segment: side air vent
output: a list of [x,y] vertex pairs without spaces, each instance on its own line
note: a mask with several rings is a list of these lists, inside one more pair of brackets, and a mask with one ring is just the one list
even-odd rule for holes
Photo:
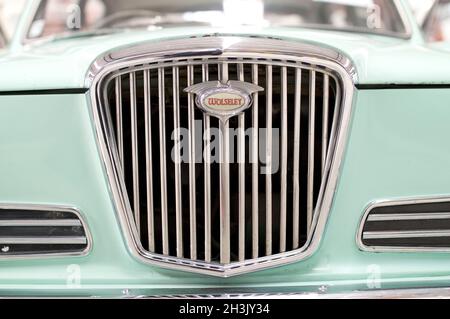
[[0,257],[5,256],[55,255],[78,254],[85,253],[89,247],[89,240],[87,230],[78,212],[71,209],[61,208],[50,208],[30,207],[26,208],[12,207],[4,207],[0,209]]
[[387,202],[371,206],[367,211],[363,219],[358,236],[358,240],[361,248],[367,250],[445,250],[450,249],[450,201],[434,200],[396,202]]

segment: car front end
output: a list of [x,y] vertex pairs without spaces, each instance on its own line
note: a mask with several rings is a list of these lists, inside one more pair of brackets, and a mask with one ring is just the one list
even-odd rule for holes
[[[450,154],[447,145],[450,90],[449,53],[426,46],[404,1],[379,1],[370,6],[307,3],[306,9],[336,18],[335,25],[303,20],[285,12],[288,7],[304,10],[289,2],[257,20],[262,1],[246,2],[256,17],[249,17],[245,8],[227,0],[222,14],[214,1],[197,1],[183,6],[175,0],[146,7],[138,0],[125,5],[106,0],[102,20],[78,14],[81,6],[64,6],[64,31],[56,31],[46,11],[53,1],[30,1],[10,48],[0,56],[0,288],[1,296],[54,297],[212,297],[216,296],[371,297],[447,296],[450,239]],[[338,17],[344,8],[368,25],[340,26]],[[95,20],[91,28],[82,29],[89,19]]]

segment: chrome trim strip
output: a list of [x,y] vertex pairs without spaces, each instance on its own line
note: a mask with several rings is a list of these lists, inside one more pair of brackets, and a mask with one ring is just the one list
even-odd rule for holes
[[391,231],[369,232],[363,232],[363,239],[392,239],[413,238],[433,238],[446,237],[450,237],[450,231],[440,230],[435,231]]
[[68,212],[73,214],[77,217],[81,224],[83,228],[85,233],[86,243],[86,248],[82,251],[78,252],[64,253],[56,253],[34,254],[24,254],[10,255],[4,256],[0,255],[0,262],[4,260],[11,260],[34,259],[52,258],[71,257],[80,257],[87,256],[91,252],[93,245],[93,241],[91,233],[89,228],[82,213],[76,208],[69,206],[56,205],[46,204],[32,204],[4,203],[0,203],[0,210],[16,210],[33,211],[40,212],[45,211]]
[[[197,299],[238,300],[263,300],[268,299],[272,300],[281,299],[299,300],[324,299],[450,299],[450,287],[444,287],[416,288],[394,289],[354,290],[348,290],[348,292],[331,293],[327,292],[322,292],[318,289],[328,288],[326,287],[320,287],[313,291],[301,292],[269,292],[265,293],[233,292],[224,293],[220,291],[216,293],[210,289],[201,289],[194,293],[190,294],[156,294],[152,295],[136,294],[116,294],[107,298],[120,299]],[[61,297],[48,296],[38,297],[30,295],[18,297],[13,297],[13,299],[44,299],[49,298],[53,299],[80,298],[89,298],[102,299],[102,297],[94,296],[90,296],[88,291],[85,297],[75,296],[68,294],[60,294]],[[0,297],[0,300],[11,299],[11,297]],[[121,291],[127,291],[126,285]]]
[[79,227],[83,225],[80,220],[71,219],[61,220],[54,220],[50,219],[46,220],[22,220],[0,220],[0,227]]
[[78,245],[87,244],[87,237],[60,237],[54,236],[56,237],[0,237],[0,244],[9,244],[13,245],[16,244],[24,244],[37,245],[41,244],[58,245],[71,245],[71,244],[75,245],[80,244]]
[[445,287],[443,288],[427,288],[407,289],[363,290],[338,293],[324,293],[316,292],[294,293],[225,293],[227,294],[219,293],[217,294],[211,293],[183,295],[164,295],[142,296],[135,296],[136,299],[245,299],[249,300],[256,299],[337,299],[429,299],[450,299],[450,288]]
[[393,221],[417,220],[431,220],[450,219],[450,213],[443,212],[441,213],[413,213],[391,214],[373,214],[368,217],[367,222]]
[[[351,60],[339,51],[311,44],[258,37],[252,38],[224,36],[215,36],[213,37],[204,37],[175,40],[169,40],[163,43],[171,42],[171,46],[162,46],[160,41],[149,42],[145,44],[133,46],[108,53],[104,56],[97,59],[91,66],[86,76],[86,87],[94,88],[98,83],[99,75],[105,74],[104,70],[116,70],[120,68],[147,62],[151,60],[156,61],[172,57],[179,59],[201,55],[205,57],[217,58],[232,52],[234,56],[248,57],[253,56],[257,59],[272,59],[275,55],[279,60],[288,61],[296,61],[300,63],[308,61],[315,62],[310,64],[304,63],[300,66],[304,69],[312,69],[311,65],[325,65],[321,62],[327,60],[326,66],[335,65],[339,65],[351,79],[353,83],[358,83],[358,77],[356,69]],[[284,62],[272,61],[271,66],[283,66]],[[200,65],[204,61],[191,61],[192,65]],[[249,48],[248,42],[255,46]],[[125,69],[122,73],[129,73]],[[230,42],[225,41],[230,38]],[[272,48],[267,43],[272,44]]]
[[[333,201],[347,139],[352,109],[352,100],[355,89],[353,79],[356,79],[355,69],[347,58],[340,53],[323,48],[305,44],[271,39],[232,37],[216,37],[194,38],[141,45],[110,53],[94,62],[87,76],[87,83],[91,85],[92,112],[98,141],[98,145],[111,189],[113,199],[124,234],[132,254],[142,262],[167,268],[223,277],[227,277],[296,262],[311,256],[319,246]],[[330,155],[327,159],[326,169],[307,241],[302,248],[284,253],[225,265],[208,263],[159,255],[147,252],[142,246],[136,235],[136,228],[130,218],[131,208],[124,197],[124,186],[117,168],[117,156],[110,137],[111,131],[103,131],[104,120],[99,108],[98,99],[101,93],[101,82],[111,71],[154,61],[172,59],[176,65],[178,60],[189,57],[216,58],[220,64],[221,58],[241,56],[249,58],[273,60],[275,56],[278,60],[295,61],[303,68],[315,66],[330,70],[342,88],[342,106],[340,110],[340,121],[333,124],[333,133],[330,140]],[[194,48],[187,52],[186,47]]]
[[375,201],[368,205],[363,214],[356,235],[356,242],[359,249],[366,252],[397,252],[401,253],[424,252],[450,252],[450,247],[418,247],[374,246],[367,246],[362,242],[363,238],[363,229],[370,213],[374,209],[380,207],[386,207],[404,205],[435,203],[450,202],[450,196],[443,196],[439,197],[414,197],[403,199],[396,199]]

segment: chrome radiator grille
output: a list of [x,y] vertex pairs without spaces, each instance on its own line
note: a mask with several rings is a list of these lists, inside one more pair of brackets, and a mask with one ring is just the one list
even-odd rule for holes
[[[330,140],[338,120],[341,100],[340,83],[335,74],[326,68],[296,61],[236,56],[222,57],[202,56],[197,58],[166,60],[124,68],[111,73],[102,84],[103,96],[106,113],[114,137],[121,168],[120,172],[126,187],[128,198],[143,248],[149,252],[186,261],[223,265],[236,263],[295,250],[303,246],[307,241],[326,166]],[[239,80],[253,83],[263,87],[264,91],[254,95],[254,105],[239,116],[230,119],[226,126],[237,130],[236,138],[223,135],[219,148],[211,149],[210,128],[220,128],[219,120],[201,112],[195,105],[194,96],[183,91],[186,87],[209,80]],[[182,138],[172,132],[178,128],[187,128],[187,161],[180,161],[181,156],[176,147]],[[250,142],[242,131],[250,128],[267,129],[251,131]],[[213,162],[216,157],[229,160]],[[273,173],[262,174],[263,168]]]

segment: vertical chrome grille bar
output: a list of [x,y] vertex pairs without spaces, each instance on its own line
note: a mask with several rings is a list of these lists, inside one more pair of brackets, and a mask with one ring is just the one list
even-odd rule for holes
[[280,252],[286,252],[286,225],[287,203],[287,168],[288,146],[288,131],[287,108],[287,68],[282,66],[281,71],[281,130],[281,183],[280,206]]
[[[259,149],[259,118],[258,120],[259,112],[259,94],[255,93],[253,98],[254,100],[252,118],[253,131],[252,132],[252,258],[258,258],[259,252],[259,153],[258,155]],[[252,68],[252,79],[254,84],[257,85],[259,81],[258,76],[258,65],[253,63]]]
[[122,79],[120,75],[116,78],[115,83],[115,89],[116,105],[116,109],[117,141],[118,147],[119,159],[121,166],[122,170],[124,166],[123,149],[123,134],[122,101]]
[[329,75],[325,74],[324,73],[323,88],[323,113],[322,136],[322,174],[324,174],[327,154],[328,148],[328,137],[329,115]]
[[[197,225],[196,220],[196,190],[195,167],[196,162],[195,149],[195,107],[194,98],[193,94],[189,94],[188,100],[189,136],[189,176],[190,220],[190,258],[195,260],[197,257],[197,238],[196,229]],[[194,84],[194,69],[193,65],[188,65],[187,70],[187,85],[190,86]]]
[[[204,113],[203,117],[204,125],[204,140],[205,138],[204,147],[204,193],[205,229],[205,234],[204,238],[205,246],[205,262],[211,262],[211,196],[211,147],[210,116]],[[202,65],[202,80],[205,82],[209,81],[209,64],[206,63]]]
[[293,180],[293,248],[295,249],[299,248],[299,231],[300,209],[300,154],[301,110],[301,98],[302,94],[301,90],[302,86],[302,70],[298,67],[295,74],[295,112],[294,119],[295,123],[294,134],[294,157]]
[[138,152],[138,144],[137,121],[137,114],[136,91],[136,75],[133,71],[130,75],[130,100],[131,128],[132,150],[132,159],[133,181],[133,207],[136,225],[137,230],[140,235],[141,230],[140,219],[139,184],[139,175]]
[[[220,236],[221,240],[220,243],[220,262],[223,264],[229,264],[231,259],[230,256],[230,187],[229,154],[229,123],[227,122],[220,121],[221,134],[220,143],[220,195]],[[228,83],[228,64],[224,62],[219,65],[219,78],[222,83]]]
[[[241,113],[238,117],[238,152],[239,174],[239,253],[239,261],[245,261],[245,190],[245,125],[245,113]],[[244,67],[242,63],[238,63],[238,77],[239,81],[244,81]]]
[[266,97],[267,101],[266,106],[266,174],[266,239],[266,255],[272,255],[272,141],[272,97],[273,93],[272,88],[272,65],[266,65],[266,84],[267,88]]
[[307,185],[307,224],[308,234],[312,221],[313,215],[314,175],[315,144],[315,105],[316,77],[316,71],[312,70],[310,74],[310,81],[309,104],[309,117],[308,140],[308,162]]
[[147,207],[147,228],[149,244],[149,252],[155,252],[154,219],[154,210],[153,187],[152,141],[151,136],[151,126],[152,128],[151,119],[151,99],[150,85],[151,87],[150,78],[150,70],[144,70],[144,91],[145,123],[145,135],[146,163],[146,185]]
[[162,238],[163,254],[168,256],[169,252],[168,220],[167,186],[167,175],[166,152],[166,141],[165,112],[165,79],[164,68],[160,67],[158,71],[159,111],[159,127],[160,149],[160,167],[161,189],[161,211],[162,233]]
[[181,152],[180,137],[180,107],[179,96],[180,92],[179,81],[179,67],[172,67],[173,79],[173,107],[174,133],[174,140],[175,148],[174,146],[175,176],[175,199],[176,221],[176,249],[177,257],[182,258],[183,256],[183,244],[182,199],[182,190],[181,167],[181,157],[180,150]]

